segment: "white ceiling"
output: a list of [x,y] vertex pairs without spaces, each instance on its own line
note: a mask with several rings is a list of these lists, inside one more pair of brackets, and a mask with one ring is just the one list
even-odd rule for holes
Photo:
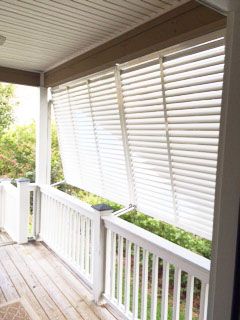
[[7,38],[5,44],[0,47],[0,66],[35,71],[45,71],[75,56],[99,45],[127,31],[188,1],[189,0],[0,0],[0,35]]

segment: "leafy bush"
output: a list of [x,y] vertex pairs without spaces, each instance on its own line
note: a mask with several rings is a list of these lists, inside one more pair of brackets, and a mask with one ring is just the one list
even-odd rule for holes
[[34,181],[35,171],[35,124],[29,125],[12,127],[1,136],[0,143],[0,176],[9,178],[26,177],[33,181]]
[[[201,255],[209,259],[211,258],[211,241],[202,238],[163,222],[150,217],[142,213],[135,211],[122,215],[121,218],[151,232],[172,242],[192,251]],[[101,203],[105,203],[109,205],[116,211],[120,209],[122,206],[113,202],[95,195],[86,191],[67,185],[62,185],[58,187],[63,191],[73,195],[77,197],[83,201],[92,205],[95,205]]]
[[14,118],[13,115],[13,111],[15,104],[12,100],[14,96],[14,86],[11,84],[4,84],[0,83],[0,135],[7,129],[8,129],[13,122]]
[[[35,122],[29,125],[13,126],[1,135],[0,140],[0,177],[16,178],[23,177],[29,178],[31,182],[35,182]],[[51,167],[52,167],[51,174],[51,179],[52,183],[63,180],[63,174],[59,151],[58,144],[57,133],[55,125],[53,123],[52,128],[52,144]]]

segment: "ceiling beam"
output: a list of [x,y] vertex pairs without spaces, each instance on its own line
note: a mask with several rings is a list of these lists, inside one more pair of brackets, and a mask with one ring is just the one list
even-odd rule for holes
[[226,18],[222,15],[194,1],[191,1],[183,5],[130,31],[100,46],[70,60],[45,73],[44,80],[47,87],[58,85],[67,81],[73,80],[82,76],[97,72],[113,66],[117,63],[122,63],[155,51],[160,50],[214,31],[224,28],[226,24]]
[[23,85],[26,85],[39,87],[40,85],[40,73],[35,72],[31,72],[22,70],[9,68],[3,67],[0,66],[0,82],[5,82]]

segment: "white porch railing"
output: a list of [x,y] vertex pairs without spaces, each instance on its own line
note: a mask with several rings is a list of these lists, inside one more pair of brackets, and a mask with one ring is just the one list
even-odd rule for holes
[[[197,319],[206,320],[206,317],[210,263],[210,261],[192,252],[123,220],[114,216],[104,218],[105,226],[107,229],[107,238],[106,243],[107,247],[105,283],[105,292],[104,296],[114,309],[117,309],[122,319],[149,319],[153,320],[158,319],[166,320],[170,317],[174,320],[178,320],[183,311],[185,315],[184,320]],[[200,307],[199,313],[194,319],[193,312],[193,298],[197,288],[194,285],[195,278],[201,281]],[[182,285],[181,278],[183,271],[187,277],[187,284],[186,297],[184,302],[185,310],[180,309],[180,305]],[[174,279],[174,284],[172,292],[170,292],[170,271]],[[161,292],[161,299],[159,299],[159,292]]]
[[98,285],[94,279],[94,268],[99,267],[98,255],[100,242],[100,213],[87,204],[78,199],[56,189],[50,186],[43,186],[40,188],[41,198],[41,211],[40,236],[44,242],[71,266],[74,270],[78,272],[82,278],[90,288],[94,289],[94,285]]
[[29,232],[31,228],[30,221],[30,215],[34,215],[32,211],[32,206],[30,206],[30,193],[35,192],[36,186],[30,184],[28,179],[20,179],[16,181],[17,186],[13,185],[10,180],[1,181],[0,186],[0,227],[6,231],[13,240],[19,243],[26,243],[28,240]]
[[[97,303],[103,297],[114,310],[124,319],[178,320],[182,318],[186,320],[195,319],[206,320],[208,297],[208,290],[210,261],[202,257],[119,218],[113,215],[111,211],[98,211],[87,204],[73,197],[50,186],[39,186],[31,184],[25,180],[19,180],[16,187],[9,182],[0,183],[0,226],[5,229],[15,241],[22,243],[27,242],[27,236],[39,237],[75,270],[92,291]],[[194,313],[192,307],[195,300]],[[195,307],[197,299],[199,306]]]
[[17,188],[13,185],[12,185],[10,181],[5,181],[1,183],[1,227],[6,230],[13,240],[17,240],[18,236],[18,225],[17,221],[18,203],[18,192]]

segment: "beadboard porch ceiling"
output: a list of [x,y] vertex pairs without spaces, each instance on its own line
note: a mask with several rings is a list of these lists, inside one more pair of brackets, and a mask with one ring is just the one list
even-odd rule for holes
[[31,71],[46,71],[74,57],[100,45],[132,29],[189,1],[190,0],[37,0],[1,0],[0,13],[0,35],[6,37],[6,41],[4,45],[0,47],[0,65],[3,67],[19,69]]

